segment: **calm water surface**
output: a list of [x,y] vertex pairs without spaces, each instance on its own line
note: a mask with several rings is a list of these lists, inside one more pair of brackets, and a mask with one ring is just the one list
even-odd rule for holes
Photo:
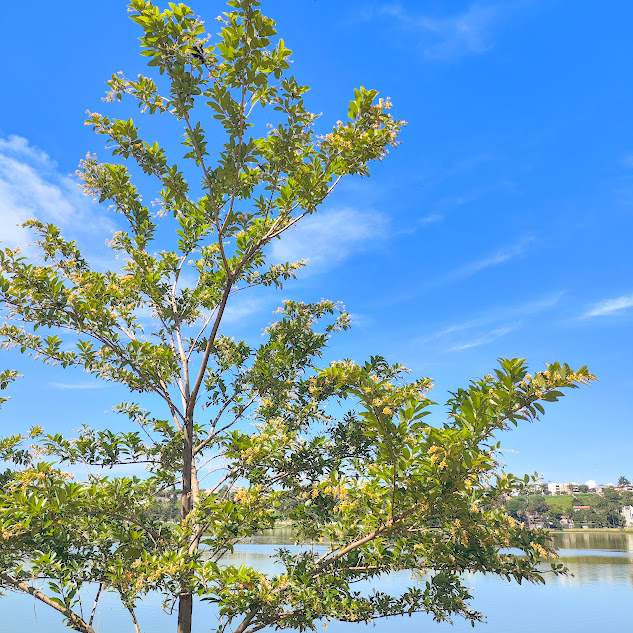
[[[467,578],[474,590],[473,606],[487,615],[487,622],[473,627],[459,619],[453,624],[436,624],[426,615],[376,621],[375,626],[329,622],[327,633],[387,632],[410,633],[425,631],[441,633],[472,631],[482,633],[594,633],[604,631],[633,632],[633,533],[557,533],[554,537],[556,546],[560,548],[561,560],[574,575],[566,577],[548,577],[546,585],[516,585],[500,579],[476,574]],[[29,596],[11,593],[0,599],[0,632],[14,631],[42,633],[68,633],[57,614]],[[269,572],[275,566],[271,556],[277,546],[291,543],[290,534],[275,532],[258,538],[239,547],[227,562],[234,564],[246,563]],[[162,614],[159,597],[149,597],[137,611],[143,633],[174,633],[176,617]],[[133,633],[133,627],[114,596],[108,596],[101,601],[97,631],[101,633]],[[206,633],[216,625],[213,607],[200,605],[195,613],[195,633]],[[401,573],[376,581],[376,586],[383,590],[397,592],[410,584],[409,574]]]

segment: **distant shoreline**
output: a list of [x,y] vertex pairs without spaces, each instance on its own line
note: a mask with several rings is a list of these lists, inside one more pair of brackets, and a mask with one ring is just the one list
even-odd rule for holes
[[598,528],[573,528],[557,530],[548,530],[552,533],[560,534],[569,533],[606,532],[611,533],[616,532],[629,533],[633,533],[633,528],[625,528],[615,527],[613,528],[602,527]]

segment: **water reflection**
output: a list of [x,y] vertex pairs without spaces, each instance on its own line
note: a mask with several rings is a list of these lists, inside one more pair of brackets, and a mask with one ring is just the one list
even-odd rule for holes
[[[474,587],[474,607],[488,616],[488,623],[476,625],[474,632],[487,633],[558,633],[569,631],[576,633],[593,633],[613,630],[624,632],[633,630],[630,613],[633,579],[633,533],[564,532],[553,534],[554,545],[560,549],[561,559],[573,575],[565,577],[546,576],[546,585],[519,586],[492,576],[469,575],[466,582]],[[58,614],[42,605],[34,605],[32,597],[16,594],[0,599],[0,631],[21,630],[36,633],[67,633]],[[228,564],[249,564],[265,572],[276,571],[275,550],[283,546],[296,552],[301,546],[295,545],[292,531],[288,528],[265,533],[241,544],[223,560]],[[327,633],[390,633],[395,629],[400,633],[463,633],[473,630],[467,622],[456,621],[454,626],[434,623],[429,617],[419,614],[413,617],[377,621],[370,630],[362,625],[330,622]],[[154,595],[145,600],[138,613],[143,633],[174,633],[176,616],[163,614],[160,607],[161,599]],[[99,612],[99,633],[132,633],[133,629],[128,617],[114,596],[106,596]],[[216,613],[212,606],[204,604],[197,606],[194,633],[208,633],[217,623]],[[403,590],[412,583],[409,573],[401,573],[379,578],[375,584],[381,590],[395,593]],[[36,606],[37,620],[33,615]]]
[[617,531],[611,532],[592,532],[588,531],[578,532],[572,532],[558,531],[552,533],[552,539],[555,546],[561,549],[584,549],[629,552],[633,552],[633,533]]

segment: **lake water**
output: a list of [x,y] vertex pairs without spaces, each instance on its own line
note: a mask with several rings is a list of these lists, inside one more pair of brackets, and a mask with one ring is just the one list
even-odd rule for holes
[[[555,545],[560,548],[561,560],[574,575],[561,578],[548,576],[546,585],[518,585],[497,578],[475,574],[467,578],[474,590],[473,606],[487,615],[487,623],[471,627],[469,623],[457,620],[454,624],[436,624],[427,615],[380,620],[370,625],[329,622],[327,628],[328,633],[356,633],[361,631],[410,633],[422,631],[442,633],[472,631],[482,633],[594,633],[604,631],[627,633],[633,630],[633,533],[590,533],[558,533],[554,535]],[[26,595],[10,593],[0,600],[0,632],[14,631],[42,633],[68,633],[57,613]],[[288,538],[278,533],[266,535],[238,547],[229,561],[234,564],[248,563],[264,571],[273,568],[272,554],[276,546],[288,543]],[[107,596],[101,600],[97,630],[101,633],[133,633],[133,627],[128,616],[114,596]],[[174,633],[176,617],[162,614],[159,598],[149,597],[137,611],[143,633]],[[200,605],[194,613],[194,633],[207,633],[214,627],[216,622],[213,610],[209,605]],[[402,573],[386,577],[376,583],[383,590],[396,592],[410,584],[409,574]]]

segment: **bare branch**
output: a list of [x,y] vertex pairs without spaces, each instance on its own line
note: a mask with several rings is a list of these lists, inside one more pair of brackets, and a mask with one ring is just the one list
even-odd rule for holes
[[96,613],[99,600],[101,596],[104,585],[103,583],[99,583],[99,585],[97,593],[94,602],[89,623],[90,626],[92,626]]
[[216,437],[239,421],[247,409],[255,402],[255,398],[252,398],[247,404],[242,407],[232,421],[228,423],[216,431],[215,428],[225,410],[234,399],[236,394],[225,403],[216,417],[211,427],[211,430],[208,435],[198,446],[194,448],[194,455],[198,454],[201,451]]
[[31,595],[38,600],[51,607],[65,616],[72,624],[74,628],[82,633],[96,633],[90,624],[85,622],[80,616],[70,609],[54,601],[48,596],[39,590],[32,586],[15,578],[6,572],[0,572],[0,578],[15,588]]
[[128,611],[129,612],[134,625],[135,631],[135,633],[141,633],[141,630],[137,619],[134,610],[132,606],[126,603],[125,605]]

